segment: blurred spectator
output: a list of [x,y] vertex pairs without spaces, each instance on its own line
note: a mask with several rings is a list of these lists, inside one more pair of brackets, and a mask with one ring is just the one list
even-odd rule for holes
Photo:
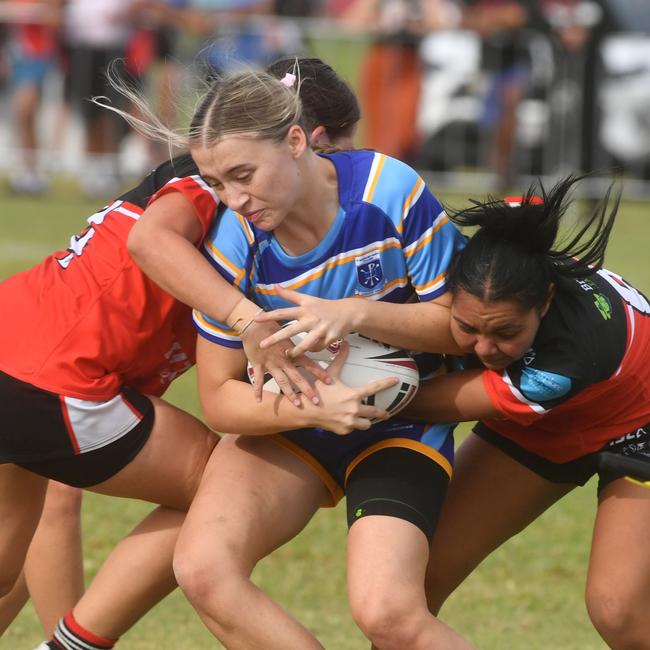
[[481,126],[492,133],[492,142],[489,165],[496,175],[497,190],[504,191],[513,184],[514,168],[513,159],[517,109],[527,90],[530,72],[529,51],[523,33],[530,23],[529,13],[524,3],[517,0],[465,0],[462,24],[464,28],[477,32],[482,40],[482,64],[492,75],[485,102]]
[[199,57],[210,73],[219,73],[245,63],[259,67],[263,67],[276,58],[282,55],[283,51],[278,42],[277,24],[272,20],[273,12],[273,0],[190,0],[189,5],[190,24],[198,36],[202,38],[204,43],[199,52]]
[[323,0],[275,0],[273,4],[274,13],[279,16],[300,17],[314,17],[323,14]]
[[341,20],[354,29],[372,32],[372,41],[362,61],[360,92],[364,116],[364,145],[408,162],[415,162],[420,144],[416,124],[422,71],[418,51],[421,38],[429,32],[447,26],[447,3],[443,0],[354,0],[341,12]]
[[[142,86],[146,86],[146,92],[151,97],[157,113],[166,125],[176,126],[178,122],[178,107],[174,97],[183,79],[183,66],[178,62],[177,53],[179,40],[184,30],[185,11],[189,0],[135,0],[132,9],[134,20],[134,29],[126,53],[126,67],[134,82]],[[146,152],[145,168],[152,168],[170,156],[169,148],[163,143],[145,139],[142,145]],[[130,109],[137,112],[136,106]],[[133,138],[140,138],[134,133]]]
[[114,103],[120,103],[120,98],[107,82],[105,74],[108,64],[115,59],[124,59],[133,31],[134,0],[66,0],[64,9],[63,36],[67,59],[67,91],[72,107],[78,111],[83,121],[85,136],[85,159],[83,163],[82,188],[87,196],[105,196],[117,193],[119,185],[119,170],[117,162],[117,153],[123,130],[122,122],[111,112],[101,108],[88,101],[92,96],[104,96]]
[[583,83],[590,87],[587,76],[594,74],[590,45],[593,27],[598,23],[601,13],[597,3],[580,0],[464,0],[462,26],[480,34],[483,47],[483,67],[493,74],[486,97],[481,125],[492,134],[489,165],[495,174],[497,190],[502,192],[512,187],[516,180],[515,140],[519,105],[530,90],[531,60],[531,30],[544,33],[554,46],[556,71],[552,93],[556,100],[554,119],[562,122],[551,129],[552,136],[558,140],[554,149],[560,165],[589,168],[591,164],[586,148],[574,161],[565,158],[570,138],[577,152],[580,148],[580,137],[585,145],[593,135],[589,116],[593,114],[593,93],[587,101],[580,93]]
[[602,69],[601,52],[602,40],[612,27],[612,21],[602,0],[542,0],[541,7],[555,46],[558,65],[557,80],[561,83],[563,79],[572,84],[576,97],[576,105],[573,110],[567,111],[567,129],[580,141],[575,147],[574,159],[569,161],[568,167],[588,172],[593,171],[594,165],[593,148],[596,140],[599,120],[597,105],[597,77]]
[[57,30],[60,18],[60,0],[22,0],[11,3],[14,8],[8,30],[8,53],[11,90],[11,101],[17,136],[17,142],[21,158],[9,177],[10,188],[15,192],[25,194],[41,194],[47,190],[48,183],[39,166],[38,153],[39,149],[37,119],[44,81],[55,64],[57,51]]
[[[304,55],[309,48],[307,44],[310,37],[310,23],[304,19],[325,17],[324,0],[273,0],[273,13],[281,20],[277,20],[278,32],[277,45],[276,49],[281,52],[280,57],[300,55]],[[301,20],[292,20],[297,18]]]

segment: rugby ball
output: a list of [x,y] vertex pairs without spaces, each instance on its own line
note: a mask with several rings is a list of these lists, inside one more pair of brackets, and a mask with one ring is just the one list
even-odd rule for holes
[[[360,387],[372,381],[394,376],[400,380],[397,384],[365,399],[364,403],[378,406],[394,415],[406,406],[414,396],[419,386],[419,374],[416,363],[408,351],[402,350],[356,333],[351,333],[345,339],[349,344],[349,353],[340,375],[340,381],[351,387]],[[329,346],[324,350],[316,353],[308,352],[307,356],[315,360],[323,367],[328,366],[338,353],[340,348],[340,342]],[[264,390],[276,393],[282,392],[275,380],[267,373],[265,377]],[[253,382],[254,374],[249,362],[247,369],[249,380]],[[301,373],[312,382],[314,378],[312,374],[301,368]],[[295,345],[301,340],[303,335],[291,337]]]

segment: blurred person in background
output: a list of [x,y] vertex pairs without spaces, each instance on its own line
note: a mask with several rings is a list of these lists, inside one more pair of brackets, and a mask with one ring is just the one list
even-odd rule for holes
[[481,124],[491,135],[489,168],[495,173],[495,185],[501,191],[512,185],[514,173],[513,157],[515,141],[517,108],[527,92],[530,74],[530,63],[527,43],[523,35],[530,22],[530,16],[524,2],[520,0],[464,0],[462,27],[476,32],[481,37],[483,66],[493,74],[485,100]]
[[134,0],[65,0],[63,19],[63,39],[67,62],[66,90],[71,107],[81,116],[85,139],[85,152],[81,182],[84,193],[89,197],[106,197],[117,193],[119,185],[119,170],[117,154],[123,131],[123,125],[111,114],[87,100],[94,96],[106,96],[112,101],[119,104],[120,99],[107,82],[105,76],[106,67],[112,60],[125,58],[127,47],[133,34]]
[[[553,85],[556,90],[568,81],[578,88],[590,78],[592,90],[595,68],[584,64],[594,61],[585,54],[591,41],[593,27],[599,22],[602,12],[597,3],[580,0],[463,0],[461,5],[463,12],[462,27],[476,32],[481,37],[483,69],[492,74],[484,103],[481,125],[492,137],[488,165],[495,176],[495,188],[502,193],[514,184],[517,176],[516,141],[518,110],[522,101],[531,90],[531,35],[538,33],[548,38],[554,50],[556,70]],[[562,118],[562,123],[551,129],[558,141],[553,148],[556,156],[565,157],[568,141],[582,133],[584,138],[591,134],[591,120],[586,118],[593,113],[593,92],[577,106],[572,105]],[[590,165],[585,154],[573,161],[559,160],[571,167]],[[568,121],[580,115],[582,120],[573,129],[568,126]],[[573,93],[574,103],[580,102],[580,97]]]
[[[134,21],[134,30],[128,45],[125,57],[126,68],[136,84],[151,96],[161,117],[166,124],[178,125],[179,117],[174,95],[182,83],[184,71],[178,57],[179,42],[185,31],[184,16],[189,0],[135,0],[133,7]],[[150,169],[169,157],[169,149],[164,144],[146,139],[141,148],[145,153],[141,160],[146,170]],[[132,132],[133,137],[139,140],[139,134]]]
[[21,0],[0,3],[0,19],[8,20],[8,53],[12,111],[16,128],[19,159],[9,178],[10,188],[16,193],[37,195],[45,192],[48,187],[47,179],[40,168],[38,156],[39,146],[37,119],[40,106],[43,86],[48,74],[56,65],[58,28],[60,23],[60,12],[62,0]]
[[578,168],[586,172],[594,171],[594,148],[599,120],[597,79],[601,71],[601,47],[603,39],[612,27],[612,18],[603,0],[544,0],[540,3],[553,46],[558,69],[556,86],[564,89],[566,98],[573,102],[565,102],[565,113],[560,116],[563,120],[563,128],[554,129],[564,141],[556,143],[561,151],[570,143],[574,155],[568,160],[566,155],[560,162],[565,168]]
[[450,4],[444,0],[354,0],[345,9],[339,9],[342,22],[352,29],[370,32],[372,40],[362,63],[360,86],[360,96],[365,117],[363,145],[406,162],[412,162],[416,159],[419,146],[419,137],[416,126],[422,71],[418,48],[421,38],[429,32],[454,25],[450,20],[455,14],[449,11]]
[[189,22],[195,34],[202,42],[198,54],[198,58],[206,68],[206,75],[210,77],[243,64],[263,67],[279,56],[277,25],[273,19],[273,0],[189,0],[188,7]]

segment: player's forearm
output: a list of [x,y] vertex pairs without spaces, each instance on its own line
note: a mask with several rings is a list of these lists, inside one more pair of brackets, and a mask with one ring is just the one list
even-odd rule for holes
[[178,300],[206,314],[217,321],[226,322],[233,309],[242,299],[242,293],[223,279],[200,253],[193,243],[181,235],[170,230],[151,228],[145,237],[129,239],[129,251],[134,260],[147,276]]
[[439,376],[421,384],[415,396],[401,413],[403,417],[420,421],[451,422],[470,421],[488,418],[503,418],[501,414],[492,403],[484,387],[482,379],[482,370],[467,370]]
[[265,391],[261,402],[255,401],[252,386],[237,380],[228,380],[216,390],[200,390],[202,410],[207,423],[215,431],[257,436],[266,435],[313,426],[317,426],[312,414],[315,408],[307,400],[303,400],[304,404],[299,408],[292,404],[284,396]]
[[432,303],[419,303],[397,304],[379,301],[363,300],[356,300],[354,329],[365,335],[400,348],[419,351],[459,354],[460,351],[451,337],[449,308],[440,304]]

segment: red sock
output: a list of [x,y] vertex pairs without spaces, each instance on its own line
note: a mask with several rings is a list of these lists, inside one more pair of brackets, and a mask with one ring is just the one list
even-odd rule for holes
[[63,650],[109,650],[114,647],[118,639],[107,639],[96,635],[82,627],[74,618],[72,611],[70,611],[59,621],[54,632],[53,638],[50,644],[54,644],[53,648]]

